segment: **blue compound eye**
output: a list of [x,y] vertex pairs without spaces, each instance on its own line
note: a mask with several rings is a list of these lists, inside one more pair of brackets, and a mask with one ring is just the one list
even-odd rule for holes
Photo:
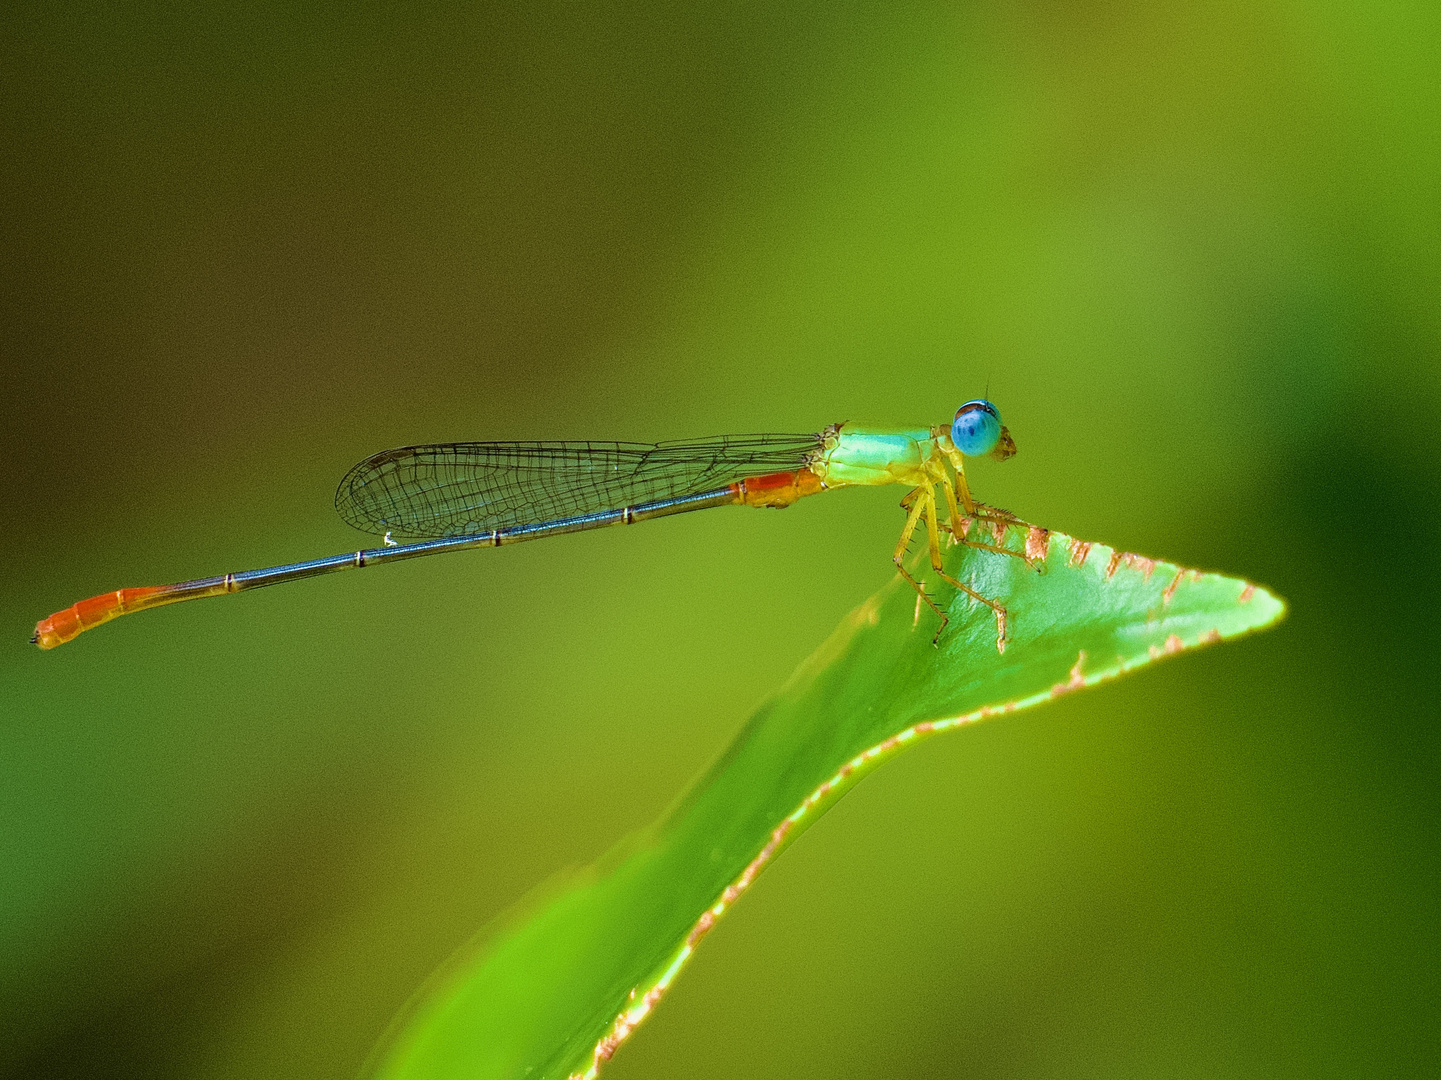
[[965,403],[957,412],[952,427],[952,439],[956,447],[966,456],[981,456],[990,453],[996,446],[1002,431],[1002,424],[997,408],[989,401],[978,399]]

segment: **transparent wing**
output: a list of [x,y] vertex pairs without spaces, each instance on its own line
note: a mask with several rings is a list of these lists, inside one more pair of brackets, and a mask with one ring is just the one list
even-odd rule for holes
[[721,488],[747,477],[801,468],[822,443],[817,434],[760,434],[652,444],[617,442],[521,442],[461,443],[407,447],[378,453],[354,466],[340,482],[335,506],[344,520],[362,531],[413,539],[426,539],[475,534],[514,525],[535,524]]

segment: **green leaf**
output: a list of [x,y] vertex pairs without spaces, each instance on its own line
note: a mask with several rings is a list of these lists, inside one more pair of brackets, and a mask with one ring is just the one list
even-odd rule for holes
[[[1030,556],[1040,573],[1022,559],[957,545],[947,553],[947,571],[1007,607],[1010,622],[1007,646],[999,652],[992,612],[959,592],[949,603],[950,626],[934,648],[935,616],[899,577],[855,610],[743,729],[726,752],[663,820],[487,938],[431,981],[401,1019],[373,1069],[384,1080],[591,1076],[656,1005],[717,918],[727,912],[765,866],[864,774],[900,749],[942,731],[1043,702],[1189,648],[1236,636],[1274,623],[1285,611],[1281,599],[1244,581],[1126,554],[1033,527],[1012,526],[993,539]],[[953,588],[939,585],[937,597],[949,598]]]

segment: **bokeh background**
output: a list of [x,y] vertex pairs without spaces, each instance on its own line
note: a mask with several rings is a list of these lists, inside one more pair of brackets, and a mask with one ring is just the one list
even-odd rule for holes
[[318,556],[361,546],[330,507],[335,482],[353,461],[389,445],[458,439],[659,438],[816,427],[845,418],[932,424],[989,387],[1021,449],[1014,461],[973,470],[981,496],[1074,535],[1267,582],[1293,604],[1281,629],[915,749],[861,785],[769,870],[607,1072],[608,1077],[1413,1077],[1441,1072],[1438,548],[1441,544],[1441,8],[1422,2],[999,3],[353,5],[38,5],[7,9],[0,38],[0,629],[0,1074],[9,1077],[352,1078],[389,1018],[436,963],[532,889],[654,819],[849,608],[886,581],[898,492],[848,491],[777,514],[721,510],[625,530],[397,566],[144,614],[45,655],[25,643],[35,619],[90,594]]

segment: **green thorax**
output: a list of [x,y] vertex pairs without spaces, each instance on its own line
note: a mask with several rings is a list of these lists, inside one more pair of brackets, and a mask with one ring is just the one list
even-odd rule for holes
[[925,480],[929,463],[940,455],[931,428],[897,429],[845,423],[827,432],[825,444],[810,467],[827,487],[850,485],[920,484]]

